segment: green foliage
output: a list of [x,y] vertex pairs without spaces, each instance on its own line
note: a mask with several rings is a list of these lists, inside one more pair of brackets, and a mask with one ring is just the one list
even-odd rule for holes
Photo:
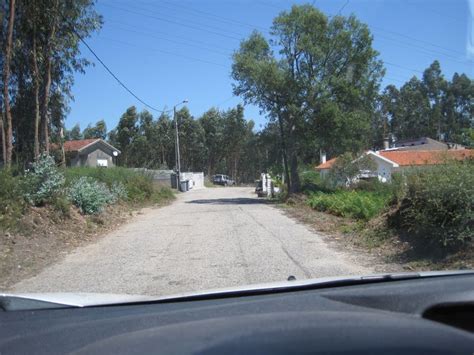
[[115,182],[111,185],[110,190],[112,194],[118,200],[122,200],[124,201],[128,199],[128,193],[126,188],[124,184],[120,181],[116,182]]
[[83,176],[72,182],[68,189],[68,196],[74,205],[78,207],[84,214],[95,214],[101,212],[105,207],[108,204],[114,203],[117,199],[117,197],[113,195],[106,185],[91,178]]
[[126,185],[126,181],[138,173],[130,169],[118,167],[110,168],[79,167],[75,167],[73,168],[68,168],[63,170],[66,178],[66,184],[68,185],[74,180],[79,178],[83,176],[87,176],[95,179],[108,185],[108,187],[112,187],[113,183],[121,182]]
[[52,207],[63,216],[65,217],[69,217],[70,216],[70,212],[71,202],[68,197],[67,195],[57,195],[51,202]]
[[300,173],[301,186],[304,193],[309,194],[312,192],[320,192],[331,193],[335,191],[334,184],[326,178],[322,178],[319,172],[313,170],[307,170]]
[[56,195],[60,194],[65,181],[64,175],[56,166],[54,159],[50,156],[44,154],[39,157],[39,160],[32,164],[32,169],[25,174],[25,199],[34,206],[39,206],[51,201]]
[[[95,125],[95,126],[88,125],[84,131],[83,131],[82,135],[84,139],[89,139],[96,138],[105,139],[107,135],[107,129],[106,124],[104,120],[99,120]],[[76,132],[71,132],[71,134],[76,134]]]
[[136,174],[128,179],[126,185],[128,193],[128,197],[131,201],[138,202],[142,202],[148,200],[153,196],[154,190],[153,184],[151,178],[147,176],[140,174]]
[[314,209],[340,216],[354,218],[364,220],[368,220],[382,212],[387,206],[390,200],[389,196],[373,192],[363,191],[348,191],[340,190],[333,193],[323,193],[321,192],[313,193],[308,200],[308,204]]
[[[273,120],[278,122],[278,131],[280,154],[288,159],[284,159],[285,170],[291,170],[290,192],[298,190],[297,159],[297,152],[310,148],[312,152],[322,147],[328,153],[336,155],[346,150],[355,151],[368,147],[367,137],[370,133],[370,124],[379,83],[383,72],[382,64],[377,58],[378,54],[372,47],[372,37],[367,26],[353,17],[334,16],[330,19],[320,11],[311,5],[293,5],[290,11],[283,11],[273,20],[271,39],[267,40],[261,33],[253,32],[248,39],[244,40],[233,57],[232,76],[235,81],[233,93],[240,96],[248,103],[255,104]],[[278,48],[278,53],[272,52],[272,46]],[[305,146],[300,146],[301,142],[306,142]]]
[[26,208],[26,205],[23,198],[23,192],[21,186],[21,177],[13,175],[11,171],[6,169],[0,169],[0,229],[8,229],[14,226],[19,219]]
[[83,176],[91,177],[100,182],[104,183],[119,199],[123,200],[127,199],[133,202],[142,202],[150,199],[154,191],[153,184],[151,177],[139,171],[120,167],[102,169],[86,167],[78,167],[64,169],[68,186],[75,180]]
[[471,240],[474,234],[474,162],[453,162],[448,164],[436,166],[429,169],[414,171],[406,177],[406,186],[404,195],[401,199],[400,206],[397,213],[389,220],[394,227],[408,230],[411,241],[446,247],[453,247],[462,245]]
[[335,185],[349,186],[353,184],[357,176],[363,171],[371,171],[375,170],[376,166],[374,161],[367,155],[354,154],[350,153],[345,153],[337,158],[331,169],[329,173],[329,178],[333,181]]
[[154,192],[152,196],[152,201],[157,204],[165,202],[171,200],[175,198],[175,196],[173,192],[170,188],[166,187],[161,187],[159,188],[155,188]]

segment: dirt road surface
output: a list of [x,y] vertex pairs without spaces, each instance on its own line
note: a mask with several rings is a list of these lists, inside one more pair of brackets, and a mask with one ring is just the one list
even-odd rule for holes
[[371,273],[375,271],[353,256],[326,243],[324,238],[286,216],[277,208],[256,197],[251,188],[209,188],[180,194],[174,203],[166,207],[145,209],[129,223],[94,243],[77,249],[55,264],[47,268],[35,277],[22,281],[13,287],[13,292],[86,292],[164,295],[265,282],[284,281],[292,274],[298,279]]

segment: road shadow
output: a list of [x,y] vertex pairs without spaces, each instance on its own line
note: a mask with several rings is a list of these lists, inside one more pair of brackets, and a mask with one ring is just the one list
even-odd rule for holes
[[249,198],[219,198],[217,199],[198,199],[184,202],[186,203],[195,204],[204,204],[225,205],[241,205],[264,204],[271,204],[276,203],[267,199]]

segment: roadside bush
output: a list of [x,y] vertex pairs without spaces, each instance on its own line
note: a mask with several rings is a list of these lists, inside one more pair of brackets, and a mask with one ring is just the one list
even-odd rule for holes
[[410,236],[415,241],[445,247],[453,247],[462,245],[471,240],[474,235],[474,164],[470,162],[453,162],[451,163],[413,172],[406,177],[406,189],[404,195],[401,199],[400,206],[396,214],[390,218],[391,225],[397,228],[402,228],[408,231]]
[[318,191],[327,193],[331,193],[335,191],[335,187],[334,186],[329,179],[321,177],[318,171],[311,170],[307,170],[300,173],[300,177],[301,187],[302,191],[307,194]]
[[137,174],[135,171],[125,168],[120,167],[106,168],[84,167],[73,167],[64,169],[64,173],[66,178],[66,184],[69,185],[74,181],[81,177],[86,176],[93,178],[98,181],[105,183],[109,188],[115,183],[121,182],[126,186],[126,181],[133,176]]
[[308,204],[314,209],[340,216],[354,218],[364,220],[368,220],[382,212],[386,207],[390,200],[390,196],[373,192],[363,191],[350,191],[340,190],[330,194],[319,192],[312,194],[308,200]]
[[[129,200],[133,202],[142,202],[151,198],[154,191],[152,178],[142,172],[120,167],[108,168],[100,168],[78,167],[65,169],[66,180],[66,184],[69,185],[79,178],[84,176],[92,178],[107,185],[108,188],[116,194],[118,193],[118,199],[125,200]],[[122,185],[119,187],[113,185],[120,184]],[[116,191],[118,189],[121,191]]]
[[51,202],[52,207],[64,217],[68,217],[70,216],[70,212],[71,202],[68,197],[69,196],[63,195],[57,195]]
[[155,203],[162,203],[168,200],[174,199],[174,197],[175,197],[173,192],[170,188],[166,187],[155,188],[153,195],[152,196],[152,201]]
[[65,181],[64,175],[62,173],[56,166],[54,159],[50,155],[42,154],[36,163],[32,163],[32,169],[25,174],[25,198],[31,205],[39,206],[52,201],[55,196],[60,193]]
[[115,202],[119,200],[123,200],[124,201],[128,199],[128,195],[127,190],[125,186],[122,182],[114,182],[111,187],[110,190],[113,196],[114,196]]
[[154,192],[154,189],[152,180],[150,177],[137,173],[131,177],[126,181],[126,185],[128,196],[131,201],[138,202],[142,202],[147,200],[151,198]]
[[14,176],[10,170],[4,169],[0,169],[0,228],[7,229],[13,227],[20,218],[26,207],[23,197],[22,182],[20,176]]
[[80,178],[72,182],[68,190],[68,196],[74,205],[78,207],[85,214],[95,214],[101,212],[107,204],[114,203],[116,198],[104,183],[97,181],[89,177],[80,177]]

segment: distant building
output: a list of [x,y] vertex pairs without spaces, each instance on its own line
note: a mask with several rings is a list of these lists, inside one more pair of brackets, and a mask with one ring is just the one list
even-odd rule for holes
[[75,167],[85,166],[92,167],[111,167],[115,166],[115,159],[121,152],[110,144],[101,139],[86,139],[82,140],[65,141],[64,145],[64,149],[66,157],[66,162],[68,166]]
[[[440,150],[401,150],[393,149],[378,151],[368,151],[365,154],[371,157],[376,164],[376,170],[372,172],[361,172],[359,178],[372,177],[377,177],[380,181],[385,182],[390,181],[393,173],[400,172],[409,169],[442,164],[448,159],[457,160],[461,160],[474,159],[474,150],[466,149]],[[337,158],[334,158],[316,167],[322,176],[326,175],[332,167]]]
[[[465,147],[459,144],[455,143],[443,142],[427,137],[420,137],[422,138],[408,139],[395,141],[390,149],[407,150],[437,150],[460,149],[465,149]],[[389,148],[388,146],[384,146],[385,150]]]

